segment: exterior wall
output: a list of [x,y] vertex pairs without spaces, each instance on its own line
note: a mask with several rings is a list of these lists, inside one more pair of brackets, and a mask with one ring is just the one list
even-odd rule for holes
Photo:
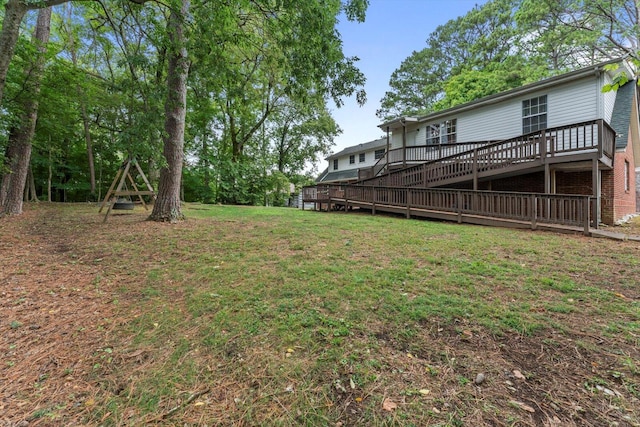
[[[612,176],[607,184],[611,187],[606,189],[606,195],[610,202],[612,211],[611,216],[613,222],[622,218],[627,215],[637,212],[635,192],[636,184],[635,168],[632,143],[629,139],[626,150],[622,151],[616,152],[614,162],[614,172],[608,171]],[[625,190],[625,165],[628,161],[629,169],[628,173],[629,185],[629,190]],[[603,178],[602,198],[605,199],[604,176]],[[604,216],[604,205],[603,207],[603,218]]]
[[[341,171],[346,170],[357,169],[366,167],[370,167],[376,164],[379,159],[375,159],[375,151],[378,149],[386,149],[386,145],[380,147],[373,150],[365,151],[365,162],[359,162],[359,153],[353,153],[343,156],[338,157],[338,169],[333,169],[333,159],[328,161],[329,167],[329,172]],[[351,164],[349,163],[349,159],[350,155],[355,155],[355,163]]]
[[587,171],[569,172],[555,171],[555,178],[556,183],[555,187],[555,192],[559,194],[589,195],[593,195],[593,190],[592,171]]
[[[613,112],[616,96],[616,91],[610,91],[602,94],[603,98],[603,109],[604,107],[603,118],[608,122],[606,123],[611,123],[611,120]],[[608,84],[612,83],[612,79],[610,75],[605,73],[604,76],[604,83]]]
[[[597,119],[604,114],[598,106],[604,104],[609,118],[615,101],[615,92],[602,94],[600,90],[599,78],[594,75],[561,85],[528,93],[494,104],[484,106],[438,118],[431,121],[427,120],[407,124],[407,146],[416,145],[424,145],[426,141],[426,125],[452,119],[457,119],[457,142],[470,142],[508,139],[522,134],[522,101],[539,96],[547,95],[547,127],[554,127]],[[392,148],[402,148],[402,127],[394,130],[392,140]],[[606,94],[606,102],[602,101]]]
[[490,182],[490,187],[485,189],[489,189],[493,191],[518,192],[540,193],[544,193],[544,173],[539,172],[537,173],[532,173],[515,177],[494,180]]
[[636,212],[640,212],[640,167],[637,167],[635,172],[636,190]]

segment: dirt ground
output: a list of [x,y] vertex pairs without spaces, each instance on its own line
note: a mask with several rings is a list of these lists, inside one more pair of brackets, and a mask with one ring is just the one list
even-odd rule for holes
[[[102,217],[96,215],[81,223],[74,222],[67,216],[58,216],[56,209],[29,209],[21,216],[0,219],[0,427],[31,426],[82,425],[83,417],[92,410],[105,392],[105,383],[117,381],[105,372],[96,377],[96,366],[111,353],[108,344],[117,339],[118,328],[136,315],[136,300],[114,302],[118,297],[118,288],[132,279],[129,271],[115,271],[92,246],[91,242],[120,237],[150,236],[164,226],[140,222],[138,217],[116,216],[109,219],[111,227],[99,227]],[[424,373],[424,366],[444,365],[443,360],[431,360],[428,346],[443,349],[438,354],[458,359],[457,375],[441,375],[445,382],[432,384],[431,393],[452,391],[461,372],[474,379],[477,372],[483,372],[495,379],[491,389],[475,388],[477,402],[503,400],[516,411],[535,413],[529,423],[517,423],[513,425],[568,426],[638,426],[640,421],[640,372],[623,371],[603,349],[616,349],[616,355],[626,354],[636,370],[640,367],[640,350],[630,342],[609,337],[592,336],[582,331],[580,313],[574,317],[574,329],[559,337],[551,331],[531,337],[519,336],[493,336],[479,329],[462,335],[452,328],[439,328],[434,325],[424,325],[424,349],[412,349],[414,357],[407,366],[406,374],[415,369]],[[410,344],[392,339],[382,324],[377,332],[382,351],[389,360],[406,355]],[[362,425],[352,395],[336,393],[335,405],[344,405],[346,425]],[[120,370],[141,370],[142,349],[130,353],[119,361]],[[624,232],[640,235],[640,220],[624,226]],[[457,402],[457,396],[450,396],[445,407],[434,407],[434,411],[445,411]],[[486,411],[481,419],[485,425],[507,425],[498,419],[487,420]],[[47,410],[62,414],[64,422],[47,417]],[[589,379],[606,377],[611,380],[605,386]],[[110,279],[95,283],[101,273]],[[626,298],[640,298],[639,291]],[[527,378],[521,372],[536,373]]]

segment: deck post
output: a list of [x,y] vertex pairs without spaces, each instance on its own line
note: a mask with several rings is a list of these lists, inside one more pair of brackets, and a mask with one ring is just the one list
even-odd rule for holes
[[537,226],[537,197],[533,194],[531,197],[531,228],[532,230],[536,230]]
[[590,196],[589,198],[588,196],[584,198],[583,205],[583,212],[584,224],[583,222],[584,233],[585,237],[590,235]]
[[372,197],[372,215],[375,215],[376,213],[376,193],[377,195],[376,187],[374,186],[371,187]]
[[478,191],[478,157],[477,148],[474,148],[473,159],[473,189],[474,191]]
[[462,195],[461,191],[457,191],[457,203],[458,223],[462,223],[462,205],[463,201],[462,199]]
[[598,165],[598,159],[594,158],[592,161],[592,178],[593,194],[594,200],[592,218],[593,224],[593,228],[598,228],[598,224],[600,208],[600,203],[601,199],[600,194],[601,191],[600,186],[599,174]]
[[410,219],[411,215],[410,216],[411,202],[411,189],[409,188],[407,188],[406,193],[406,202],[407,208],[406,215],[407,219]]
[[403,167],[406,167],[406,138],[407,134],[406,127],[406,123],[404,119],[402,119],[401,122],[403,127],[402,142],[403,146],[402,155]]

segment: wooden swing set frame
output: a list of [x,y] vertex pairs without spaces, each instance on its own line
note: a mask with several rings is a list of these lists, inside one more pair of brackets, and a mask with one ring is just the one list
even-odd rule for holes
[[[119,169],[106,195],[102,202],[98,213],[101,213],[105,205],[109,205],[103,221],[106,222],[114,205],[119,197],[128,197],[137,196],[143,207],[148,211],[148,208],[142,196],[150,196],[155,200],[156,194],[143,171],[134,157],[130,157]],[[133,164],[146,185],[147,190],[139,190],[131,175],[131,167]],[[133,190],[126,189],[126,185],[127,177],[133,189]]]

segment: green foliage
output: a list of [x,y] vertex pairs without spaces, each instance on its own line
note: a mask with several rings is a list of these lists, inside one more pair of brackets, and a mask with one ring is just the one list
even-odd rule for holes
[[[632,0],[587,0],[583,1],[565,0],[491,0],[481,6],[477,6],[470,12],[439,27],[428,36],[426,47],[407,58],[390,77],[391,90],[385,94],[377,113],[380,118],[388,119],[402,115],[423,114],[449,107],[521,85],[608,59],[626,56],[637,62],[640,33],[636,2]],[[629,78],[621,74],[605,90],[615,90]]]

